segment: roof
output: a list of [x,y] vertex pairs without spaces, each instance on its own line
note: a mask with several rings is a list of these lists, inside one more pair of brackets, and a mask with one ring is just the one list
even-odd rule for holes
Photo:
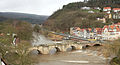
[[97,34],[101,34],[102,32],[102,28],[95,28],[97,33]]
[[103,28],[104,31],[105,28],[109,28],[108,24],[107,26],[106,24]]
[[76,29],[77,30],[81,30],[78,26]]
[[[107,28],[109,32],[114,32],[113,28],[114,29],[115,29],[119,32],[120,32],[120,28],[116,25],[120,25],[120,23],[116,23],[118,24],[108,25],[110,26],[106,25],[103,27],[103,31],[106,27]],[[109,30],[110,29],[112,30]]]
[[92,29],[90,28],[87,29],[90,31],[92,31]]
[[120,8],[113,8],[113,10],[120,10]]
[[111,9],[111,7],[105,7],[102,9]]
[[114,25],[110,25],[109,29],[110,28],[113,30],[115,26]]
[[101,28],[94,28],[98,31],[101,31],[103,29]]
[[114,25],[120,25],[120,22],[119,22]]

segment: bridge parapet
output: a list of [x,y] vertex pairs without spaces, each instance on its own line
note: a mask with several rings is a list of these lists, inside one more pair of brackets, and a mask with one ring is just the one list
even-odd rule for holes
[[[66,50],[71,47],[76,49],[77,50],[81,50],[82,48],[88,46],[86,45],[93,46],[96,44],[96,43],[92,44],[88,43],[90,44],[87,43],[87,44],[78,43],[80,44],[76,43],[70,43],[66,44],[55,44],[51,45],[53,44],[47,45],[42,45],[33,47],[29,49],[29,52],[33,50],[36,50],[42,53],[43,54],[49,54],[52,49],[56,49],[58,52],[58,50],[62,52],[68,51]],[[97,43],[97,44],[98,44],[99,43]],[[100,43],[100,45],[101,45],[101,44]]]

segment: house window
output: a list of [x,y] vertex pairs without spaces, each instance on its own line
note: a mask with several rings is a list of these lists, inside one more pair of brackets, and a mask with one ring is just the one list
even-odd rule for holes
[[115,35],[115,33],[113,32],[111,32],[110,35]]

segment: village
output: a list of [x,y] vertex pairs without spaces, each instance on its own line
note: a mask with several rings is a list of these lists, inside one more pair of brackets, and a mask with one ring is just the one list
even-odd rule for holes
[[49,1],[51,0],[17,0],[19,1],[13,0],[2,0],[0,5],[0,58],[0,65],[57,65],[109,65],[120,65],[120,0],[61,0],[59,1],[55,0]]
[[[120,23],[119,22],[117,23],[113,23],[110,25],[104,25],[104,27],[102,28],[86,28],[72,27],[70,29],[70,33],[71,35],[83,38],[88,39],[103,40],[115,40],[119,38],[120,36]],[[102,23],[106,23],[107,22],[106,18],[107,19],[119,20],[120,18],[120,8],[114,8],[108,7],[104,7],[102,10],[103,10],[103,13],[107,14],[102,18],[97,18],[96,20],[102,21]],[[89,10],[88,13],[94,13],[94,11],[92,11],[93,9],[96,10],[94,9],[101,10],[101,9],[102,8],[96,7],[91,8],[89,7],[83,7],[80,9],[85,10]]]

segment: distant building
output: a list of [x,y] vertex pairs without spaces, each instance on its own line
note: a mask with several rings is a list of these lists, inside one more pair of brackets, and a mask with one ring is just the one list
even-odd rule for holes
[[108,14],[108,18],[111,19],[112,18],[112,14]]
[[102,28],[95,28],[95,31],[96,35],[95,39],[102,39]]
[[120,8],[113,8],[113,12],[120,12]]
[[113,13],[112,17],[114,18],[112,19],[120,19],[120,12],[118,13]]
[[104,7],[103,9],[103,13],[104,11],[105,13],[110,14],[112,9],[111,7]]
[[102,21],[102,23],[106,23],[106,18],[97,18],[98,21]]
[[100,10],[102,9],[99,7],[93,7],[93,9]]
[[119,38],[120,36],[120,23],[116,23],[118,24],[106,25],[103,27],[102,36],[103,40],[114,40]]
[[78,27],[72,27],[70,31],[71,33],[71,35],[79,37],[88,39],[92,39],[105,40],[114,40],[120,38],[120,23],[116,23],[118,24],[106,25],[102,28],[91,28],[81,29]]
[[[120,0],[113,0],[115,1],[110,0],[106,0],[101,2],[103,4],[105,4],[109,3],[114,4],[120,4]],[[90,0],[88,1],[95,2],[99,2],[101,0]]]
[[82,10],[90,10],[92,8],[88,7],[81,7]]
[[81,29],[78,27],[72,27],[70,30],[70,34],[74,36],[86,38],[88,34],[87,35],[87,30],[85,29]]
[[96,13],[93,11],[88,11],[88,13]]

